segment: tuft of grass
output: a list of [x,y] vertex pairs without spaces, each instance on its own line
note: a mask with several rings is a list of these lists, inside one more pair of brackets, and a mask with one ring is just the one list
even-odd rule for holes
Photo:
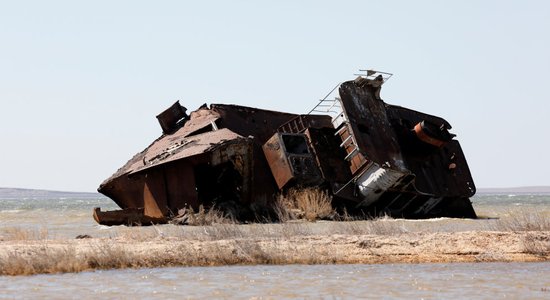
[[534,233],[529,233],[523,237],[522,241],[524,250],[523,249],[524,253],[532,254],[541,257],[545,257],[550,255],[550,240],[544,236],[540,236]]
[[371,220],[355,222],[350,222],[340,223],[343,228],[343,233],[358,235],[395,235],[404,233],[408,232],[403,223],[386,216]]
[[191,234],[187,234],[184,236],[188,239],[198,240],[205,241],[211,241],[231,239],[239,239],[245,237],[246,234],[243,228],[236,224],[215,224],[211,226],[204,226],[202,231],[195,231]]
[[522,211],[524,212],[514,212],[509,214],[509,216],[501,218],[494,223],[493,230],[500,231],[550,231],[550,218],[549,218],[541,213],[533,213]]
[[179,211],[178,216],[172,219],[171,223],[183,225],[202,226],[216,224],[235,224],[236,220],[227,216],[222,212],[218,210],[213,206],[207,209],[202,205],[200,205],[198,211],[196,212],[191,208],[185,208]]
[[13,251],[7,254],[8,255],[0,258],[0,275],[26,275],[50,273],[80,272],[84,269],[81,262],[75,259],[76,255],[73,247],[65,247],[61,249],[53,249],[45,245],[43,245],[35,251],[27,252]]
[[287,192],[286,195],[280,195],[275,204],[275,211],[280,221],[285,222],[290,220],[305,219],[309,221],[312,221],[324,219],[334,219],[337,215],[335,210],[332,206],[332,200],[330,195],[325,191],[314,188],[303,188],[299,189],[292,189]]
[[83,264],[82,269],[113,269],[135,267],[141,266],[141,264],[121,245],[114,244],[107,241],[103,241],[95,244],[91,244],[92,251],[88,253],[80,260]]

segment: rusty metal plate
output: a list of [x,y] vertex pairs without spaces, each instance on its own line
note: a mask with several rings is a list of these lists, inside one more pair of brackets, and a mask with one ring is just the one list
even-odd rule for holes
[[349,127],[354,137],[360,152],[369,161],[373,161],[380,165],[385,165],[390,168],[401,171],[405,171],[399,143],[386,114],[386,105],[379,97],[379,93],[380,87],[370,84],[369,80],[344,82],[339,89],[342,107],[349,122]]
[[277,133],[263,145],[263,150],[272,173],[280,190],[291,185],[302,185],[306,186],[320,184],[323,180],[315,160],[309,148],[306,134],[284,133]]

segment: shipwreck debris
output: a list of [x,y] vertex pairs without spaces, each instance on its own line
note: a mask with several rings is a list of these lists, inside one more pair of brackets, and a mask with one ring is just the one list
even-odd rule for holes
[[370,216],[386,215],[409,218],[452,217],[476,218],[469,198],[475,194],[475,187],[465,158],[459,143],[450,132],[451,125],[442,118],[385,103],[380,97],[381,86],[392,74],[370,70],[353,80],[340,83],[307,114],[300,115],[235,105],[215,104],[202,106],[188,115],[187,109],[176,102],[157,117],[163,134],[148,147],[131,159],[114,174],[100,185],[98,191],[111,198],[122,210],[103,212],[97,207],[94,211],[94,218],[98,223],[108,225],[166,223],[183,209],[198,209],[200,205],[224,209],[238,220],[252,219],[258,215],[259,198],[268,204],[262,213],[269,214],[269,202],[280,192],[299,186],[323,188],[332,195],[333,206],[354,213]]

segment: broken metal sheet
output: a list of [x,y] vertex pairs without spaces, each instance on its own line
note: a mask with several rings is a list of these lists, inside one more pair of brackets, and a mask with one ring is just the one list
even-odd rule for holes
[[217,130],[217,127],[211,124],[215,124],[220,119],[220,115],[214,111],[209,109],[203,108],[195,111],[191,112],[190,119],[186,122],[184,126],[172,135],[170,139],[175,139],[181,136],[188,136],[193,135],[198,133],[196,132],[202,131],[206,128],[209,130]]
[[227,129],[223,128],[218,130],[190,136],[178,140],[171,137],[171,143],[167,144],[163,144],[167,148],[155,147],[149,150],[142,160],[143,165],[134,169],[128,174],[134,174],[156,166],[177,160],[212,151],[221,145],[228,143],[233,143],[245,138]]
[[333,128],[333,125],[331,119],[325,116],[311,115],[299,115],[286,123],[280,126],[277,130],[278,132],[287,133],[300,133],[305,132],[309,128],[317,129],[324,128]]
[[408,170],[415,175],[415,188],[422,193],[448,197],[470,197],[474,195],[476,190],[467,162],[459,142],[453,139],[454,135],[446,132],[447,137],[445,143],[435,146],[419,138],[414,130],[415,125],[425,121],[447,130],[451,129],[451,125],[442,118],[397,106],[387,105],[387,113],[398,139],[402,155]]
[[[246,137],[253,136],[254,164],[254,168],[251,177],[255,184],[252,185],[251,195],[251,199],[271,198],[275,194],[280,192],[273,176],[271,173],[267,160],[263,154],[262,145],[270,139],[279,127],[300,115],[285,112],[281,112],[243,106],[222,104],[210,104],[211,109],[220,115],[220,119],[218,123],[220,128],[227,128],[240,135]],[[308,123],[320,127],[331,126],[331,117],[326,115],[307,115]]]
[[352,178],[349,165],[344,159],[345,155],[345,151],[339,146],[341,142],[334,128],[327,127],[323,128],[310,128],[305,131],[306,136],[308,137],[313,155],[316,159],[322,174],[323,178],[332,183],[341,185],[346,183]]
[[265,155],[272,173],[280,189],[287,188],[291,184],[305,186],[318,185],[323,182],[320,171],[316,162],[308,145],[307,137],[305,134],[293,133],[278,133],[274,134],[272,138],[263,145],[263,151]]
[[[218,104],[212,104],[211,109],[220,115],[220,128],[227,128],[234,132],[244,136],[254,136],[255,141],[259,147],[269,140],[278,129],[278,128],[300,116],[296,114],[268,110],[234,105]],[[303,117],[308,125],[314,128],[332,127],[331,121],[331,117],[326,115],[308,115]]]
[[96,222],[100,224],[108,226],[121,225],[141,225],[156,224],[163,223],[158,220],[147,217],[144,214],[144,208],[128,208],[123,210],[109,211],[101,211],[100,207],[95,207],[93,211],[93,217]]
[[209,131],[212,127],[212,122],[216,122],[220,119],[220,115],[214,111],[204,108],[200,108],[190,114],[190,117],[183,126],[173,133],[168,135],[164,134],[156,140],[144,150],[138,153],[116,172],[102,183],[103,185],[122,175],[133,173],[144,166],[143,160],[147,157],[153,157],[152,153],[158,154],[162,152],[171,145],[174,145],[186,137],[201,131]]
[[171,106],[156,117],[162,129],[163,133],[168,134],[176,130],[185,120],[188,116],[186,113],[187,109],[179,104],[179,99]]
[[356,177],[356,183],[359,191],[364,197],[359,205],[367,206],[377,201],[383,193],[396,186],[402,178],[404,178],[407,174],[399,171],[381,167],[374,163],[371,163],[360,176]]

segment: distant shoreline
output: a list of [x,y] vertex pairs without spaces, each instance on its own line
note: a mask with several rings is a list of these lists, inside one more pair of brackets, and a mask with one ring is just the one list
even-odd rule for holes
[[478,188],[476,194],[479,195],[491,195],[489,194],[498,195],[507,195],[511,194],[518,195],[550,195],[550,186],[531,186],[527,187],[523,187],[503,188]]
[[105,196],[99,193],[87,192],[76,192],[58,191],[38,189],[12,188],[4,188],[0,187],[0,199],[9,199],[32,198],[40,199],[53,198],[83,198],[87,199],[94,198],[104,198]]

